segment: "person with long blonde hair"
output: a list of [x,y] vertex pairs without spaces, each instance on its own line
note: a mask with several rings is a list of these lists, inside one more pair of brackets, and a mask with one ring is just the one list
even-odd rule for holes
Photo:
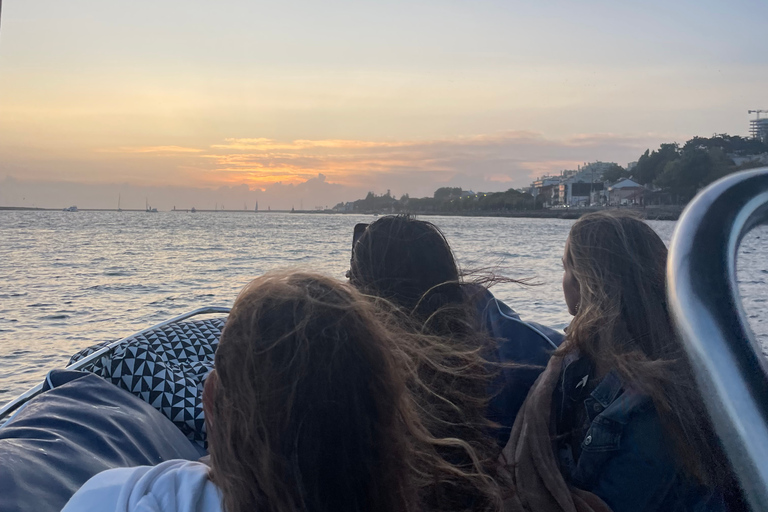
[[[733,490],[726,461],[713,430],[681,342],[674,331],[666,299],[666,270],[667,248],[650,226],[632,215],[609,212],[587,214],[572,225],[563,256],[563,292],[572,320],[565,339],[534,388],[516,422],[505,455],[511,465],[540,458],[530,445],[549,446],[554,439],[554,458],[566,485],[598,497],[596,510],[605,505],[616,512],[651,511],[725,510],[724,495]],[[517,470],[516,485],[520,502],[537,502],[541,488]],[[524,426],[542,425],[538,436]],[[563,498],[578,503],[584,494]]]
[[[355,512],[360,511],[405,512],[427,510],[500,510],[500,488],[484,471],[470,444],[455,438],[436,438],[426,425],[437,420],[427,401],[419,401],[430,384],[422,381],[417,372],[418,360],[430,365],[435,375],[456,369],[443,363],[449,358],[465,359],[470,368],[475,354],[455,352],[438,339],[399,330],[399,320],[386,312],[386,308],[362,297],[354,288],[330,278],[300,272],[272,272],[254,280],[238,296],[225,326],[215,358],[215,367],[205,383],[204,402],[210,454],[210,468],[198,462],[170,461],[157,466],[107,471],[94,477],[76,493],[64,510],[166,510],[214,512]],[[466,464],[455,464],[440,454],[445,447],[465,454]],[[450,489],[465,488],[458,501],[451,498]]]

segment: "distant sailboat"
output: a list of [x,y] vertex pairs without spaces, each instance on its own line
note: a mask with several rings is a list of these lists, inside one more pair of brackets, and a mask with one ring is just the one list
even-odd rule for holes
[[120,212],[122,212],[121,205],[121,197],[119,194],[118,201],[118,207],[117,211]]
[[158,212],[157,208],[150,208],[149,204],[148,206],[148,201],[149,200],[145,199],[145,204],[146,212],[149,213],[156,213]]

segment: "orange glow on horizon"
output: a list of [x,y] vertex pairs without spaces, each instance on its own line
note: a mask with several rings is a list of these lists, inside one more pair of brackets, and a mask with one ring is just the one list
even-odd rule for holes
[[[581,134],[562,140],[546,138],[543,134],[527,131],[506,131],[497,133],[426,140],[398,140],[390,141],[331,139],[281,141],[269,138],[227,138],[221,143],[195,147],[168,145],[108,148],[95,150],[102,154],[121,154],[143,159],[177,159],[176,171],[182,171],[193,186],[247,185],[252,190],[261,189],[278,184],[298,185],[323,175],[322,180],[329,185],[365,188],[375,179],[407,179],[418,174],[429,178],[438,186],[461,173],[475,173],[475,167],[482,169],[483,182],[504,187],[513,182],[575,168],[584,161],[562,157],[580,148],[591,149],[607,143],[614,145],[637,148],[639,155],[646,142],[642,139],[606,134]],[[514,168],[497,163],[506,159],[514,164]]]

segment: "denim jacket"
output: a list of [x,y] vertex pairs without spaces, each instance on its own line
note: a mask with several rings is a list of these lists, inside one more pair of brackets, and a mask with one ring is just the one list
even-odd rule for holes
[[563,334],[544,326],[529,322],[523,322],[513,310],[492,295],[490,291],[484,290],[478,303],[482,323],[487,333],[498,341],[495,354],[490,354],[489,359],[504,363],[514,363],[528,367],[503,368],[500,374],[492,384],[489,394],[492,398],[488,406],[487,418],[502,426],[493,434],[501,447],[506,445],[515,419],[532,385],[546,366],[551,355],[563,340]]
[[[667,511],[724,511],[725,507],[721,493],[707,489],[686,475],[676,462],[671,441],[665,432],[651,398],[625,388],[616,372],[612,371],[592,386],[589,382],[592,365],[586,358],[568,357],[564,362],[560,383],[554,397],[557,428],[556,454],[566,481],[578,488],[592,492],[604,500],[614,512]],[[561,422],[562,418],[575,412],[577,407],[585,408],[576,417],[584,418],[583,434],[571,441]]]

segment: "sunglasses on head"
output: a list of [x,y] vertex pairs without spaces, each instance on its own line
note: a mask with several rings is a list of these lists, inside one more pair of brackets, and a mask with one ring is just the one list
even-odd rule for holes
[[365,223],[359,223],[354,226],[352,246],[354,248],[355,245],[367,228],[368,228],[369,224]]
[[[353,234],[352,247],[353,252],[356,244],[359,240],[362,235],[366,230],[370,224],[364,223],[359,223],[354,226]],[[346,271],[346,278],[350,279],[351,275],[351,270]]]

